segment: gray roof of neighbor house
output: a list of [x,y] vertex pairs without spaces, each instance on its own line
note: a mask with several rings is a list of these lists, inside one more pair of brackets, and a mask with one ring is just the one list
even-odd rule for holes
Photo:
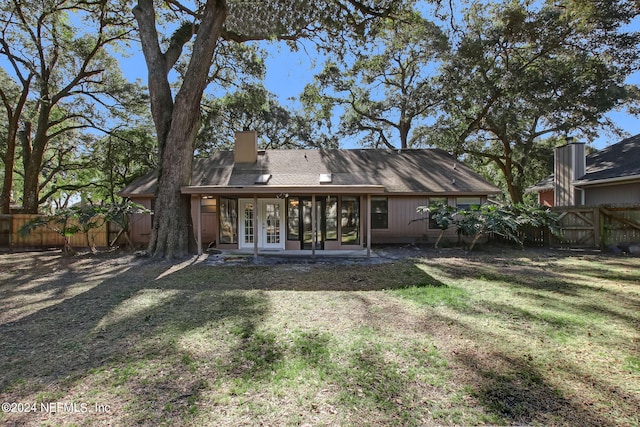
[[575,183],[585,185],[599,181],[617,178],[631,178],[640,176],[640,134],[629,138],[591,154],[586,158],[586,174]]
[[[640,179],[640,134],[638,134],[586,156],[586,173],[580,178],[573,183],[578,186],[593,185],[607,181],[616,180],[623,181],[625,180]],[[552,174],[526,190],[530,192],[538,192],[552,190],[554,185],[554,175]]]
[[[252,164],[234,163],[234,153],[230,151],[216,153],[207,159],[194,159],[191,185],[182,189],[186,193],[213,193],[224,188],[251,190],[260,193],[286,188],[299,189],[325,187],[334,189],[355,186],[378,187],[380,192],[393,193],[451,194],[483,195],[497,194],[500,190],[452,156],[439,149],[404,150],[400,151],[367,149],[343,150],[334,149],[330,150],[276,150],[258,151],[258,161]],[[122,196],[153,195],[156,189],[156,173],[153,172],[135,181],[119,192]],[[267,183],[257,183],[259,176],[263,176]]]

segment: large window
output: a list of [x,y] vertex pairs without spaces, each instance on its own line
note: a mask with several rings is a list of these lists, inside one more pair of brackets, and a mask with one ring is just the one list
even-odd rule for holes
[[300,201],[298,197],[289,197],[287,201],[287,240],[300,240],[300,234],[299,211]]
[[220,219],[220,243],[225,244],[234,244],[238,242],[237,233],[237,200],[228,198],[220,197],[220,209],[219,213]]
[[481,201],[480,197],[457,197],[456,200],[456,206],[458,210],[467,210],[473,207],[478,207],[481,205]]
[[371,200],[371,229],[388,229],[388,198],[374,197]]
[[327,197],[326,205],[325,209],[326,223],[326,240],[337,240],[338,236],[338,203],[336,197]]
[[341,240],[342,244],[353,244],[355,245],[360,244],[360,226],[359,221],[360,217],[359,208],[359,198],[351,196],[343,196],[341,199]]

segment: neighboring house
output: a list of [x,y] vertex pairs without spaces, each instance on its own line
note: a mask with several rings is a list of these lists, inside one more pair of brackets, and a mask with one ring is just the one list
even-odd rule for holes
[[555,160],[554,173],[526,190],[537,194],[540,205],[547,206],[596,206],[606,204],[640,204],[640,135],[636,135],[589,155],[585,156],[584,143],[569,143],[555,149]]
[[[435,240],[441,231],[427,221],[411,221],[421,217],[415,210],[419,206],[440,202],[467,207],[472,204],[481,204],[500,190],[450,155],[440,149],[408,150],[399,151],[366,149],[348,150],[276,150],[258,151],[256,132],[237,132],[234,152],[218,152],[206,159],[195,159],[193,166],[192,184],[182,188],[182,193],[191,195],[193,220],[196,238],[204,248],[213,246],[225,249],[271,250],[330,250],[370,248],[370,243],[393,243]],[[128,186],[119,193],[152,210],[157,181],[153,172]],[[152,216],[138,216],[132,222],[132,242],[146,244],[150,237]]]

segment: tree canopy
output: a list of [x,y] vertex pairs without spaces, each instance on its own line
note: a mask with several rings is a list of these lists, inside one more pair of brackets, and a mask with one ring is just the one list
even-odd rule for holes
[[349,62],[330,61],[316,79],[316,83],[305,88],[303,99],[308,104],[324,105],[316,111],[328,114],[338,105],[344,110],[340,120],[340,137],[359,137],[361,144],[376,147],[404,149],[419,144],[411,134],[417,120],[424,127],[425,118],[436,115],[438,106],[443,100],[442,88],[436,77],[444,55],[448,49],[448,40],[443,30],[416,11],[409,11],[392,19],[386,19],[378,26],[374,40],[365,40],[354,48],[352,53],[353,59]]
[[[126,3],[120,2],[101,2],[74,0],[57,2],[23,2],[15,0],[4,3],[0,8],[0,55],[11,76],[12,85],[0,87],[0,93],[8,123],[7,143],[4,154],[5,172],[1,209],[7,213],[17,151],[22,159],[22,203],[24,212],[35,213],[44,201],[40,194],[45,186],[54,184],[64,162],[59,161],[70,152],[69,146],[83,146],[88,130],[106,132],[112,120],[132,114],[141,100],[141,90],[122,76],[118,63],[109,50],[130,39],[133,31],[130,14],[125,12]],[[45,196],[57,192],[55,188],[46,191]],[[76,152],[75,157],[83,155]]]
[[[560,7],[556,4],[531,6],[524,2],[509,1],[487,7],[478,5],[467,13],[454,50],[445,65],[441,76],[443,90],[448,97],[442,108],[443,115],[431,130],[430,140],[437,145],[459,155],[471,156],[481,162],[494,164],[501,173],[511,200],[516,203],[522,202],[529,164],[541,139],[571,134],[591,137],[597,128],[612,125],[605,120],[605,113],[633,100],[636,92],[625,85],[625,79],[638,64],[637,34],[605,35],[592,25],[585,24],[584,15],[573,11],[572,5]],[[619,28],[624,22],[616,22]]]

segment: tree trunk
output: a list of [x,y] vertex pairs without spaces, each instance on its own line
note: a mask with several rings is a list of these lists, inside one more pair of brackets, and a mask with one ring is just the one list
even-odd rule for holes
[[48,141],[48,137],[47,133],[51,111],[49,100],[41,100],[42,104],[38,116],[38,122],[35,137],[31,141],[30,136],[31,126],[25,126],[23,144],[24,172],[23,195],[23,212],[29,214],[37,214],[39,206],[40,176],[44,154]]
[[5,166],[2,192],[0,195],[0,214],[10,214],[10,206],[13,183],[13,174],[15,158],[15,154],[17,133],[17,129],[10,124],[9,127],[9,133],[7,139],[7,149],[4,160],[4,168]]
[[155,257],[171,258],[184,256],[196,249],[191,216],[191,196],[181,194],[181,187],[189,185],[191,180],[194,141],[200,126],[200,103],[207,83],[214,52],[227,14],[226,2],[222,0],[208,0],[205,7],[193,46],[192,53],[181,87],[173,103],[167,75],[178,58],[182,47],[190,38],[185,38],[183,33],[173,38],[167,51],[162,54],[155,25],[155,12],[152,0],[139,0],[133,12],[138,23],[143,51],[148,68],[152,113],[159,141],[160,166],[155,204],[154,225],[147,253]]

